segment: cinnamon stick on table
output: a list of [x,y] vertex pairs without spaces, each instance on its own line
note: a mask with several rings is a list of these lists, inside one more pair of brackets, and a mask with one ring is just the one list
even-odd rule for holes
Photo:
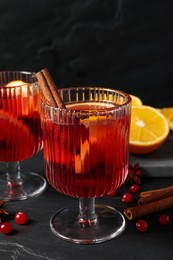
[[162,210],[164,210],[168,208],[173,207],[173,196],[170,196],[168,197],[154,201],[145,204],[132,207],[128,208],[124,210],[124,215],[130,220],[131,220],[147,215],[158,212]]
[[36,76],[40,85],[41,89],[46,100],[48,101],[49,105],[60,108],[65,108],[64,102],[63,101],[61,97],[58,92],[58,90],[55,83],[50,74],[47,68],[44,68],[44,69],[37,73],[36,72]]
[[173,196],[173,186],[168,186],[170,187],[167,187],[159,189],[152,190],[141,192],[140,195],[139,204],[144,204],[154,201],[165,198],[171,196]]

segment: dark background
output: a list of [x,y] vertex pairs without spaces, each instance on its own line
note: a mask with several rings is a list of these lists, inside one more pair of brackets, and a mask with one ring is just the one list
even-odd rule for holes
[[38,71],[44,67],[48,67],[57,84],[58,87],[81,85],[96,85],[119,89],[138,96],[142,99],[144,104],[160,107],[167,106],[173,106],[173,96],[171,96],[173,81],[173,0],[76,0],[9,0],[0,0],[0,70],[25,70]]

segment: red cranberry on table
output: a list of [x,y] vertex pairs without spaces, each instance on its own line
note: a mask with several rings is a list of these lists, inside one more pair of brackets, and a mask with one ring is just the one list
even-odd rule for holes
[[170,219],[168,215],[167,214],[163,214],[159,216],[159,223],[162,225],[168,225],[170,221]]
[[131,184],[130,191],[136,193],[134,192],[138,192],[140,188],[138,184],[133,184],[132,186]]
[[1,222],[0,228],[0,232],[4,234],[8,234],[11,233],[12,229],[13,229],[11,223],[7,222],[3,222],[2,224]]
[[128,203],[132,201],[132,194],[128,192],[124,193],[122,196],[122,200],[123,202]]
[[142,219],[139,219],[136,223],[136,227],[138,231],[142,232],[146,232],[148,229],[148,222]]
[[16,212],[15,218],[15,222],[18,224],[22,225],[26,223],[27,219],[27,217],[25,213],[23,212],[18,212],[17,214]]

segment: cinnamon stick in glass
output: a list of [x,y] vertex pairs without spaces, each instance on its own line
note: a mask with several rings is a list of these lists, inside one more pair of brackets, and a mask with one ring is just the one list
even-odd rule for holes
[[58,92],[58,90],[55,83],[50,74],[47,68],[44,68],[44,69],[37,73],[36,72],[36,76],[40,85],[42,92],[46,100],[48,101],[49,105],[60,108],[65,108],[64,102],[63,101],[61,97]]

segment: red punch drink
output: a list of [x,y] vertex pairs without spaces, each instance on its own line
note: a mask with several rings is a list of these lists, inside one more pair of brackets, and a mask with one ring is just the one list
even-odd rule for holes
[[29,171],[26,169],[21,172],[20,167],[20,161],[26,160],[37,154],[43,147],[41,124],[39,109],[39,104],[41,93],[40,87],[34,72],[16,71],[0,71],[0,198],[5,201],[13,201],[24,200],[30,197],[38,196],[40,194],[46,189],[46,180],[37,173]]
[[16,87],[8,85],[8,84],[0,87],[0,161],[4,162],[8,162],[24,160],[29,158],[36,154],[42,147],[42,139],[40,119],[38,108],[38,99],[40,94],[38,89],[33,85],[25,84],[22,86]]
[[108,205],[95,204],[95,198],[115,193],[116,189],[124,183],[128,172],[128,152],[131,104],[131,99],[129,95],[120,91],[95,87],[68,88],[59,90],[60,95],[65,104],[65,108],[58,108],[49,105],[47,100],[43,99],[41,103],[41,116],[44,147],[44,156],[46,177],[49,183],[58,191],[66,195],[79,198],[79,205],[69,205],[60,209],[51,217],[50,224],[51,229],[54,234],[63,239],[72,242],[82,244],[100,243],[111,239],[121,234],[125,228],[125,218],[118,210]]
[[[92,102],[72,103],[66,106],[66,111],[61,111],[48,106],[45,107],[45,119],[43,121],[44,154],[47,180],[58,191],[70,196],[90,198],[103,196],[117,189],[124,182],[127,175],[128,165],[128,142],[129,134],[130,114],[123,111],[123,113],[119,111],[114,102]],[[50,113],[46,111],[50,109],[54,110]]]

